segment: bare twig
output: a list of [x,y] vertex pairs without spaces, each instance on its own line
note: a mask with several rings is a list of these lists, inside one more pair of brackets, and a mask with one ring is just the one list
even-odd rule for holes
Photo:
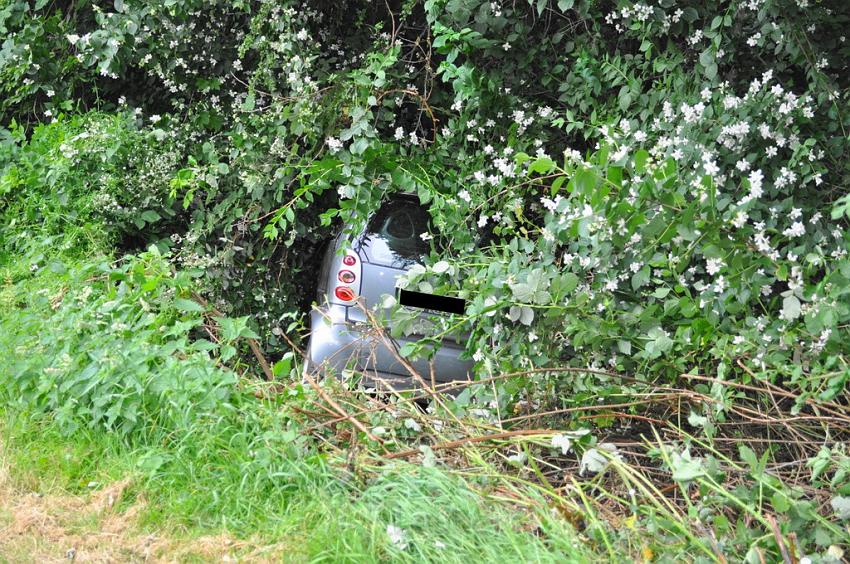
[[[555,435],[557,431],[541,429],[531,429],[529,430],[516,430],[481,436],[463,438],[430,446],[431,450],[441,450],[457,448],[465,445],[496,440],[501,440],[519,436]],[[384,457],[388,459],[405,458],[421,453],[420,449],[410,449],[410,450],[392,453]]]
[[321,388],[312,376],[306,373],[303,376],[314,390],[318,393],[320,397],[342,416],[351,423],[356,428],[368,436],[373,441],[379,444],[383,445],[383,440],[378,437],[364,426],[360,421],[350,415]]
[[768,514],[767,513],[766,518],[769,524],[780,551],[784,564],[797,564],[790,553],[782,536],[781,532],[775,519],[772,515]]

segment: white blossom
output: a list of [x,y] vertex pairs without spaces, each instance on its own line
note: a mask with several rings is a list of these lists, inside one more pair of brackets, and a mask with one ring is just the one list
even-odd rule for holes
[[336,153],[343,148],[343,143],[338,139],[334,137],[329,137],[326,139],[326,143],[331,153]]
[[794,238],[804,235],[806,231],[805,226],[802,222],[794,222],[789,228],[783,231],[783,235]]
[[393,525],[388,525],[386,531],[391,543],[401,550],[405,550],[408,546],[408,542],[406,536],[406,532],[402,529]]

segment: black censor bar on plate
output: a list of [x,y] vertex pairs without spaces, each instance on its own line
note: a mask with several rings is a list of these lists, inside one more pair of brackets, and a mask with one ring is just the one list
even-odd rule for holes
[[436,295],[400,289],[399,294],[399,303],[404,306],[413,307],[422,309],[438,311],[456,314],[464,314],[466,302],[463,299]]

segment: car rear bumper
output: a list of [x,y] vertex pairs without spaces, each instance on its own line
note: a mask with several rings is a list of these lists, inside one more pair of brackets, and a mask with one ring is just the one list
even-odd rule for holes
[[[366,324],[346,321],[346,306],[331,306],[314,309],[311,315],[311,335],[307,353],[309,364],[313,370],[321,367],[323,372],[333,373],[338,376],[350,371],[362,375],[365,381],[392,386],[397,389],[409,389],[415,386],[417,380],[402,363],[397,352],[407,341],[395,340],[395,350],[389,348],[374,328]],[[444,342],[436,351],[430,360],[406,360],[425,381],[439,383],[454,381],[465,381],[471,379],[473,361],[460,359],[463,348],[451,342]]]

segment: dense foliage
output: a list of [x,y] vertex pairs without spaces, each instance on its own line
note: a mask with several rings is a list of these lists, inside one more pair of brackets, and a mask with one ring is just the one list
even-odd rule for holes
[[[848,370],[850,167],[850,11],[843,0],[616,1],[600,0],[321,2],[192,0],[69,2],[0,0],[0,34],[0,244],[6,253],[28,253],[34,269],[47,267],[32,247],[41,236],[61,236],[63,246],[112,245],[125,252],[154,247],[227,314],[252,317],[252,328],[277,357],[286,352],[311,301],[322,243],[341,225],[359,225],[389,192],[414,192],[429,206],[441,239],[426,265],[411,272],[407,284],[467,298],[471,307],[458,323],[472,334],[467,350],[480,376],[518,374],[457,400],[500,412],[525,402],[543,409],[630,395],[650,382],[673,385],[689,373],[747,385],[761,381],[793,393],[792,413],[817,416],[807,401],[846,403]],[[742,389],[716,383],[698,389],[708,398],[683,414],[689,427],[712,438],[729,419]],[[777,512],[800,511],[788,521],[808,554],[837,542],[841,529],[822,523],[814,506],[789,507],[798,491],[773,503]],[[839,438],[822,437],[813,480],[847,463]],[[103,271],[123,285],[103,291],[104,308],[113,302],[110,293],[150,292],[133,277],[134,263]],[[108,413],[92,406],[93,419],[132,427],[140,405]],[[143,365],[168,373],[168,337],[160,335]],[[108,312],[153,325],[180,310],[146,311]],[[850,488],[845,470],[829,485],[841,505]],[[606,370],[626,377],[547,371],[553,366]],[[721,543],[747,557],[754,534]],[[701,467],[679,447],[670,467]],[[58,409],[66,396],[47,394],[37,400]],[[216,372],[197,379],[198,387],[227,377]],[[19,389],[42,394],[37,378]],[[427,354],[429,342],[404,354]],[[101,323],[94,319],[67,319],[70,324]],[[166,287],[180,299],[177,278]]]

